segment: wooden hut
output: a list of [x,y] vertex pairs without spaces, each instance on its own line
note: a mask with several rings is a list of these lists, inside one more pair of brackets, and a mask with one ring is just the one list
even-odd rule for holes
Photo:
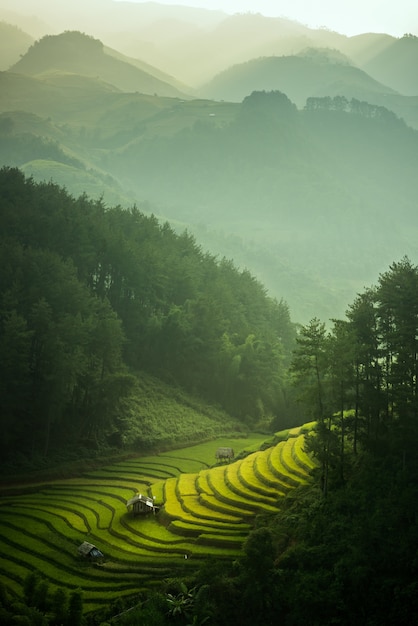
[[87,559],[94,560],[102,560],[104,557],[103,553],[94,545],[90,543],[85,541],[78,548],[79,554]]
[[229,461],[233,459],[234,457],[234,450],[230,447],[218,447],[217,451],[216,452],[216,457],[217,461],[225,461],[223,460]]
[[151,513],[155,513],[156,509],[153,498],[142,494],[136,494],[134,497],[127,501],[128,510],[131,505],[134,516],[139,515],[145,515]]

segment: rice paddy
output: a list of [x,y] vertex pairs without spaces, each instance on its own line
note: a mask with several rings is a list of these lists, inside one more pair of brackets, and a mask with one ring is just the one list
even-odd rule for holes
[[[85,612],[95,610],[122,596],[136,595],[167,577],[182,573],[197,566],[209,555],[229,559],[239,556],[256,515],[276,512],[288,491],[309,480],[309,472],[316,465],[304,449],[304,435],[302,429],[292,429],[285,440],[265,450],[258,450],[263,441],[262,435],[234,441],[233,446],[239,458],[233,462],[215,466],[215,452],[218,446],[231,445],[228,441],[221,440],[141,458],[126,460],[76,478],[45,483],[36,488],[13,490],[13,495],[4,487],[0,508],[0,579],[10,594],[18,597],[23,594],[23,583],[28,573],[36,569],[50,585],[83,590]],[[135,517],[126,504],[137,492],[152,497],[159,512]],[[103,562],[94,562],[79,555],[77,547],[85,541],[97,546],[104,555]]]

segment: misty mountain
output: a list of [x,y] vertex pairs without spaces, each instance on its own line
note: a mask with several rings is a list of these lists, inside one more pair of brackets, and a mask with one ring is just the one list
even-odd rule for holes
[[[157,33],[170,32],[172,40],[177,37],[172,34],[176,32],[181,34],[190,30],[211,28],[226,17],[225,12],[178,5],[167,5],[155,2],[116,2],[112,0],[78,0],[69,3],[65,0],[36,0],[36,19],[33,15],[33,0],[2,0],[0,11],[0,18],[19,26],[36,38],[49,34],[57,34],[65,30],[78,30],[89,33],[105,41],[109,45],[115,46],[129,56],[137,56],[136,51],[128,48],[136,39],[150,42]],[[163,26],[152,33],[155,24]],[[174,29],[167,29],[164,24],[170,24]]]
[[364,63],[364,69],[371,75],[383,82],[392,86],[401,93],[410,96],[418,96],[418,37],[410,35],[406,35],[403,37],[392,41],[390,45],[385,47]]
[[[106,50],[102,42],[77,31],[67,31],[59,35],[48,35],[33,44],[22,58],[10,68],[11,72],[19,73],[31,76],[45,76],[59,72],[97,78],[123,91],[133,92],[152,93],[165,96],[185,96],[176,87],[133,64],[119,54]],[[147,66],[148,71],[153,69]],[[156,74],[161,74],[157,69]]]
[[376,81],[360,69],[351,65],[346,57],[339,53],[328,49],[311,48],[298,55],[261,58],[231,67],[217,76],[198,92],[205,97],[239,102],[254,90],[280,90],[287,94],[289,98],[302,108],[309,96],[329,96],[342,95],[348,98],[352,97],[370,102],[375,94],[395,94],[392,89]]
[[[245,99],[243,104],[200,99],[166,98],[123,92],[95,78],[59,72],[36,78],[9,72],[0,73],[0,110],[5,118],[12,118],[9,141],[13,140],[15,163],[39,180],[56,179],[77,195],[84,184],[87,191],[107,190],[112,186],[123,207],[136,202],[145,210],[168,220],[181,232],[185,227],[198,235],[200,243],[215,253],[229,258],[254,272],[274,296],[288,300],[294,319],[302,322],[317,314],[324,318],[341,315],[347,302],[397,256],[416,255],[415,219],[417,188],[417,135],[385,107],[341,97],[313,97],[307,110],[298,110],[289,97],[259,93]],[[52,150],[33,141],[33,137],[46,137],[57,144],[65,156],[78,160],[69,162]],[[341,55],[332,54],[337,69],[353,69]],[[35,118],[10,115],[11,110],[37,113]],[[382,98],[397,98],[387,93]]]
[[76,30],[88,33],[130,58],[135,58],[195,88],[201,86],[229,67],[261,57],[294,56],[309,48],[329,48],[341,51],[357,66],[379,82],[406,95],[418,95],[410,86],[416,83],[414,55],[410,41],[409,46],[412,56],[406,51],[407,45],[396,46],[398,39],[384,34],[367,33],[351,37],[324,29],[312,29],[290,19],[266,17],[259,14],[237,14],[231,16],[219,11],[151,2],[115,2],[111,0],[91,0],[87,3],[76,0],[70,4],[63,0],[38,0],[37,5],[37,17],[33,24],[33,3],[29,0],[3,0],[0,10],[0,18],[17,25],[33,36],[57,34],[65,30]]
[[0,71],[8,70],[10,66],[18,61],[20,56],[26,52],[29,47],[33,42],[33,38],[16,26],[0,21]]
[[389,48],[396,39],[395,37],[384,33],[363,33],[358,35],[357,35],[340,40],[338,48],[343,53],[356,65],[362,67],[377,55],[387,48]]
[[[416,208],[417,134],[398,118],[418,128],[418,99],[412,87],[398,94],[395,79],[405,70],[409,84],[414,85],[412,55],[403,54],[409,45],[415,51],[415,38],[396,39],[385,35],[367,34],[352,38],[323,30],[313,30],[289,20],[252,15],[225,16],[219,12],[180,12],[180,8],[154,4],[94,0],[86,7],[77,1],[71,6],[60,1],[42,0],[37,5],[37,18],[53,25],[8,72],[0,72],[0,155],[2,164],[15,164],[38,180],[56,180],[76,196],[84,192],[125,207],[137,203],[143,210],[167,220],[179,231],[189,229],[210,252],[230,258],[256,275],[274,296],[288,300],[293,319],[304,322],[316,314],[324,319],[342,315],[347,302],[396,257],[417,255]],[[25,0],[2,3],[7,10],[30,14],[30,3]],[[195,86],[207,82],[199,98],[191,99],[192,90],[182,86],[187,74]],[[61,20],[78,31],[53,34]],[[108,34],[97,40],[99,28]],[[386,71],[384,82],[378,72]],[[90,22],[95,29],[84,28]]]
[[168,138],[132,142],[123,150],[108,157],[107,165],[114,174],[132,185],[141,198],[151,198],[161,207],[160,212],[168,217],[193,225],[205,224],[212,229],[230,233],[257,246],[260,262],[251,265],[266,285],[275,292],[274,280],[262,251],[277,256],[294,269],[308,274],[336,289],[360,289],[372,267],[385,265],[388,259],[407,253],[417,254],[416,210],[418,151],[418,135],[388,110],[356,101],[344,105],[345,110],[339,110],[339,98],[330,109],[327,97],[314,109],[301,112],[284,96],[259,92],[245,99],[234,121],[226,127],[202,123]]
[[122,40],[108,33],[105,38],[119,49],[126,51],[127,41],[130,41],[128,53],[132,56],[138,56],[180,78],[192,86],[200,86],[221,71],[234,64],[243,62],[262,56],[295,54],[310,46],[330,47],[337,48],[340,43],[345,41],[345,36],[327,31],[312,30],[301,24],[287,19],[266,17],[259,14],[237,14],[223,19],[209,28],[190,24],[187,29],[177,28],[173,22],[168,29],[168,22],[163,20],[157,21],[143,33],[139,30],[133,39]]

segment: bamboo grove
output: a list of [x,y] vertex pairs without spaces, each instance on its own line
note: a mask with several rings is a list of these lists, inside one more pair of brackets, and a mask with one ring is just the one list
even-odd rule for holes
[[418,267],[405,257],[379,276],[377,285],[359,294],[347,311],[345,320],[333,320],[332,330],[327,331],[325,324],[316,318],[302,328],[297,339],[297,346],[291,368],[294,383],[298,389],[300,400],[305,403],[318,423],[319,438],[316,453],[322,462],[322,485],[324,492],[328,490],[330,470],[337,479],[344,481],[348,449],[356,455],[360,449],[398,455],[400,467],[405,470],[414,455],[418,427],[417,360],[418,336]]

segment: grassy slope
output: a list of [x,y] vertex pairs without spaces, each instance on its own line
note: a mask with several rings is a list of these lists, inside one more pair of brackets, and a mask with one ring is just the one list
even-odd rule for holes
[[[95,471],[87,471],[79,477],[41,483],[28,489],[23,487],[18,491],[4,489],[0,510],[0,578],[11,595],[21,595],[23,582],[30,569],[39,570],[52,589],[57,585],[71,589],[79,587],[83,590],[86,611],[93,611],[123,596],[133,596],[141,590],[154,585],[163,578],[194,568],[210,555],[223,559],[237,557],[257,511],[275,512],[277,503],[260,495],[260,487],[251,470],[255,459],[268,451],[257,451],[265,439],[261,434],[232,439],[225,436],[212,441],[157,454],[132,458],[105,466]],[[133,517],[126,507],[126,502],[137,491],[156,495],[157,502],[164,500],[164,511],[159,516]],[[229,489],[229,483],[223,480],[224,470],[243,464],[251,489],[239,495]],[[84,539],[98,545],[107,557],[102,567],[96,567],[77,556],[77,547]],[[213,467],[216,447],[233,444],[238,460],[230,466]],[[297,441],[302,444],[297,432],[279,433],[270,443],[288,438],[291,449]],[[208,477],[214,488],[212,493],[200,490],[198,477]],[[184,553],[192,557],[185,561]],[[283,495],[277,490],[276,499]]]

